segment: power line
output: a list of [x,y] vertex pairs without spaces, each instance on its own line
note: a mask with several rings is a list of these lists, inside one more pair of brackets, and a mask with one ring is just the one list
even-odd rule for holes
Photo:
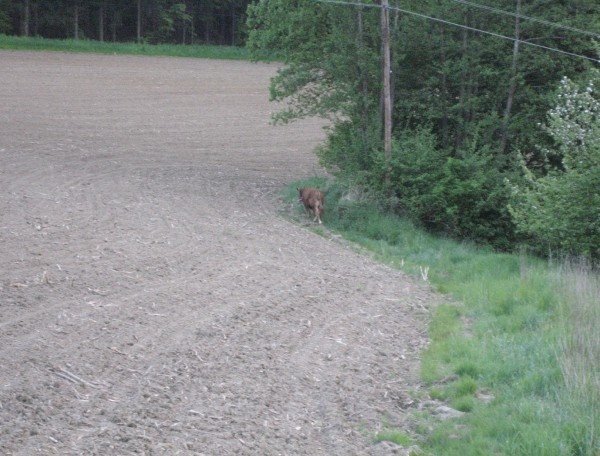
[[470,7],[477,8],[493,12],[494,13],[532,21],[555,28],[566,30],[591,36],[600,39],[600,34],[556,23],[520,14],[515,13],[485,5],[478,4],[465,0],[451,0],[453,1]]
[[[573,57],[582,58],[596,63],[600,63],[599,59],[594,58],[538,44],[503,35],[497,33],[479,29],[430,16],[412,11],[407,10],[394,6],[390,6],[389,9],[441,23],[469,30],[507,40],[512,41],[518,41],[524,44]],[[317,2],[322,3],[367,7],[380,8],[381,5],[367,4],[349,1],[333,0],[314,0]]]
[[462,28],[480,33],[515,42],[516,41],[527,45],[570,56],[584,59],[592,61],[596,63],[600,63],[599,59],[586,56],[535,43],[530,42],[492,32],[463,25],[418,13],[398,8],[399,7],[390,7],[395,10],[420,17],[438,22]]

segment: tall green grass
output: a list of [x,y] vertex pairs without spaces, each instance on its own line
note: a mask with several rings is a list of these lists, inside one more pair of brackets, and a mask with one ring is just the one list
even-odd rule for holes
[[81,40],[67,39],[63,40],[34,37],[25,37],[9,36],[0,34],[0,49],[13,50],[57,51],[68,52],[139,55],[154,56],[166,56],[223,59],[234,60],[250,60],[249,52],[242,47],[202,45],[183,45],[161,44],[153,45],[145,43],[121,43],[103,42],[92,40]]
[[595,456],[600,455],[600,279],[597,274],[592,273],[586,264],[567,263],[558,270],[556,280],[561,290],[560,319],[563,323],[560,328],[558,356],[565,385],[565,389],[560,399],[571,433],[571,438],[574,449],[580,454],[584,454],[589,448],[593,449]]
[[430,235],[408,221],[386,213],[375,203],[342,183],[316,178],[304,183],[296,183],[286,190],[288,199],[295,187],[307,184],[325,189],[326,201],[323,221],[326,227],[367,248],[380,260],[430,282],[437,290],[448,296],[448,303],[437,306],[433,311],[429,331],[431,342],[422,359],[421,376],[431,397],[467,413],[460,419],[441,422],[430,416],[420,416],[421,424],[413,430],[423,449],[435,455],[545,455],[552,456],[573,455],[600,456],[600,278],[587,266],[549,263],[525,254],[498,253],[487,248]]

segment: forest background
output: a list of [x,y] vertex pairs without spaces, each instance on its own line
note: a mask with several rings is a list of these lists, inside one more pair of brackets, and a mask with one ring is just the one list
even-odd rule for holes
[[0,0],[0,32],[9,35],[34,36],[57,39],[88,39],[101,41],[124,42],[133,41],[151,43],[243,45],[245,40],[245,25],[246,9],[250,0],[46,0]]

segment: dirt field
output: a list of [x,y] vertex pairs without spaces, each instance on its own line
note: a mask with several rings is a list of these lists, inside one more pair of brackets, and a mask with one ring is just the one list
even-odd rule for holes
[[372,437],[383,426],[403,426],[411,406],[410,393],[417,385],[419,353],[425,345],[426,310],[434,296],[423,283],[381,265],[305,228],[309,220],[294,224],[282,217],[278,191],[288,182],[320,173],[312,148],[324,137],[318,122],[308,121],[283,127],[270,127],[267,85],[275,65],[204,60],[0,51],[0,455],[232,455],[378,455],[395,453],[391,444],[373,444]]

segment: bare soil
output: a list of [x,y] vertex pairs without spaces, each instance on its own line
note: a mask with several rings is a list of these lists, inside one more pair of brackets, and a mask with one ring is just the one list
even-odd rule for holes
[[427,308],[435,297],[426,284],[350,250],[331,236],[320,236],[309,230],[309,218],[294,222],[283,216],[279,190],[290,181],[321,173],[312,150],[325,137],[319,121],[306,121],[286,126],[270,126],[267,87],[276,65],[211,60],[0,51],[0,455],[231,455],[336,455],[391,454],[396,450],[388,444],[373,444],[373,435],[384,426],[405,426],[412,393],[418,386],[419,355],[426,343]]

